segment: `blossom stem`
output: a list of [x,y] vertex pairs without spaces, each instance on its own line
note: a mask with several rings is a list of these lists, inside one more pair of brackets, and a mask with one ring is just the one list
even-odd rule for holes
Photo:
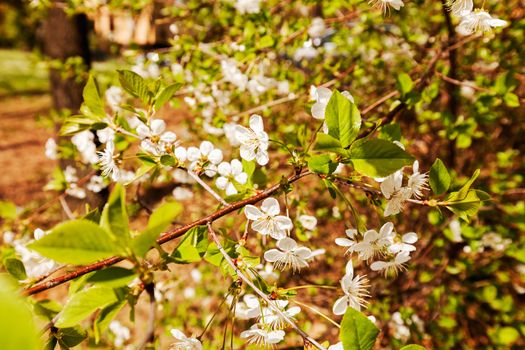
[[303,303],[296,300],[292,300],[292,302],[298,305],[306,308],[325,319],[326,320],[331,323],[338,328],[340,328],[340,325],[332,319],[320,311],[313,307]]
[[141,140],[141,137],[126,130],[121,127],[116,127],[115,130],[116,131],[121,133],[122,134]]
[[228,206],[228,203],[218,194],[207,184],[196,174],[190,170],[187,170],[188,174],[198,183],[209,193],[218,201],[224,206]]
[[297,333],[303,337],[303,339],[311,343],[317,348],[321,350],[327,350],[313,338],[312,338],[296,325],[294,321],[289,318],[282,310],[273,303],[271,301],[266,294],[255,285],[236,265],[228,254],[224,249],[211,225],[211,222],[208,222],[207,225],[209,234],[217,246],[220,252],[228,263],[231,266],[238,276],[241,279],[257,293],[268,305],[270,307],[284,319]]

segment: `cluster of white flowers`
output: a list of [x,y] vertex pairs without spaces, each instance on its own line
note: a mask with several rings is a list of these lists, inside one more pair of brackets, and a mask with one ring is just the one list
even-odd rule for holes
[[245,294],[242,301],[237,301],[235,305],[235,316],[242,320],[257,319],[257,323],[253,324],[248,330],[241,332],[240,337],[247,339],[249,343],[267,347],[281,342],[285,336],[285,331],[287,324],[283,316],[279,313],[275,311],[275,308],[279,309],[287,318],[293,320],[298,313],[302,310],[299,306],[289,307],[287,300],[271,300],[272,305],[262,304],[256,296],[252,294]]
[[491,31],[492,28],[505,26],[507,22],[493,17],[486,11],[482,8],[474,8],[473,0],[450,0],[448,3],[449,7],[453,14],[460,18],[460,22],[456,29],[459,34],[464,35],[470,35],[476,32],[484,32]]
[[77,172],[76,168],[68,165],[64,171],[64,178],[67,184],[67,189],[64,191],[69,195],[76,198],[83,199],[86,197],[86,193],[84,189],[78,186],[78,180]]
[[415,161],[413,164],[413,174],[409,176],[407,186],[403,186],[403,169],[399,170],[387,177],[380,179],[376,179],[376,181],[381,182],[381,191],[387,200],[387,204],[385,208],[384,215],[385,216],[395,215],[402,211],[404,203],[411,198],[419,199],[423,195],[423,191],[428,189],[427,183],[428,175],[424,173],[419,173],[419,162]]
[[123,325],[117,320],[112,320],[114,321],[111,321],[108,328],[115,336],[114,342],[113,343],[116,349],[117,348],[122,348],[125,343],[129,340],[131,339],[131,333],[129,328]]
[[403,0],[369,0],[369,3],[373,6],[379,8],[383,13],[387,12],[390,8],[392,8],[398,11],[404,6],[404,4]]
[[235,4],[234,5],[235,9],[241,14],[255,14],[260,12],[260,0],[236,0]]
[[160,61],[160,57],[158,53],[154,52],[150,52],[146,54],[146,56],[142,55],[138,55],[136,58],[135,65],[130,69],[144,78],[158,78],[161,73],[161,69],[159,65]]
[[86,130],[74,135],[71,139],[71,141],[75,146],[80,154],[82,162],[90,164],[94,164],[98,162],[97,152],[96,149],[96,145],[94,141],[95,136],[90,130]]
[[177,340],[170,346],[170,350],[203,350],[202,342],[194,337],[187,337],[184,333],[177,329],[170,330],[171,335]]
[[[33,241],[31,239],[30,241],[24,240],[13,240],[12,243],[24,266],[26,273],[27,277],[30,279],[42,276],[47,274],[57,267],[57,265],[53,260],[45,258],[40,255],[34,251],[29,249],[26,246]],[[34,232],[34,240],[38,240],[45,236],[46,232],[41,229],[37,228]]]

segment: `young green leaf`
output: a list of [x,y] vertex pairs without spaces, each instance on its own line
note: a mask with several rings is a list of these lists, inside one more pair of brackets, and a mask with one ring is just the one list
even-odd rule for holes
[[341,323],[340,338],[343,344],[343,350],[371,350],[373,347],[380,330],[365,316],[360,312],[350,307],[346,311]]
[[408,345],[404,346],[399,350],[426,350],[426,348],[416,344],[410,344]]
[[78,265],[88,264],[114,255],[119,252],[112,239],[111,235],[103,228],[90,221],[84,220],[73,220],[57,225],[51,232],[51,233],[28,245],[29,248],[34,250],[46,257],[62,263]]
[[363,175],[371,177],[384,177],[390,175],[404,166],[410,165],[415,159],[409,154],[395,144],[385,140],[375,139],[354,143],[350,150],[350,158],[355,170]]
[[448,171],[446,167],[441,160],[437,158],[432,166],[430,170],[429,177],[429,181],[432,191],[437,195],[445,193],[449,188],[451,182],[451,178]]
[[180,264],[185,264],[200,261],[207,251],[209,244],[207,226],[196,226],[188,231],[185,235],[183,239],[171,254],[171,261]]
[[170,100],[175,92],[181,88],[182,84],[178,83],[174,83],[174,84],[168,86],[164,88],[159,92],[155,98],[155,102],[154,107],[156,111],[160,110],[164,104]]
[[318,155],[311,156],[308,160],[308,168],[313,172],[320,174],[331,174],[337,167],[337,163],[332,162],[330,156],[326,154]]
[[403,97],[407,95],[413,88],[414,84],[412,80],[409,75],[405,73],[402,73],[398,75],[397,80],[397,85],[398,89]]
[[105,112],[103,100],[101,98],[96,84],[94,79],[91,74],[83,90],[84,107],[82,111],[89,117],[93,118],[100,121],[107,117]]
[[145,105],[149,105],[152,97],[151,93],[148,88],[143,78],[138,74],[132,71],[128,70],[118,70],[119,76],[119,80],[123,88],[129,93],[135,97],[139,98]]
[[[476,214],[479,209],[481,205],[481,201],[477,195],[476,190],[469,190],[467,194],[464,198],[452,201],[448,199],[446,201],[447,204],[446,207],[461,218],[468,222],[470,217]],[[454,192],[454,194],[458,192]]]
[[6,258],[3,262],[4,265],[6,269],[9,273],[10,274],[18,280],[23,280],[27,278],[26,272],[23,262],[15,258]]
[[344,153],[347,151],[342,148],[340,141],[335,138],[327,134],[323,133],[319,132],[321,133],[317,133],[316,138],[314,149],[320,151],[329,151],[339,153]]
[[95,285],[108,287],[115,288],[126,286],[136,278],[137,276],[134,271],[121,267],[113,266],[97,271],[87,279],[87,282]]
[[350,146],[357,136],[361,125],[361,117],[356,105],[338,91],[334,91],[326,107],[325,118],[328,129],[328,134],[338,140],[343,148]]
[[454,202],[461,201],[466,198],[474,181],[476,180],[480,173],[480,169],[477,169],[469,180],[463,185],[459,191],[450,193],[448,197],[447,195],[446,201]]
[[95,343],[99,343],[101,334],[106,330],[112,320],[116,317],[119,312],[126,304],[126,300],[122,300],[107,306],[100,310],[93,324],[95,340]]
[[107,230],[115,235],[115,238],[120,242],[124,244],[130,240],[129,227],[129,219],[126,211],[125,190],[121,184],[117,184],[113,190],[103,210],[101,217],[100,225]]
[[59,328],[64,328],[76,326],[83,320],[93,313],[96,310],[117,302],[117,297],[111,288],[105,287],[91,287],[91,288],[81,291],[75,294],[69,299],[61,313],[60,313],[55,326]]

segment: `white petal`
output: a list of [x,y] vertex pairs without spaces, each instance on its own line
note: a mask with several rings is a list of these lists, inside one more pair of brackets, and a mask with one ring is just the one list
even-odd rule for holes
[[241,158],[246,160],[249,161],[250,161],[256,158],[256,155],[253,149],[246,147],[241,146],[240,150],[240,154]]
[[321,86],[316,89],[316,96],[317,100],[326,104],[329,100],[331,98],[332,92],[330,89]]
[[283,216],[279,215],[281,216],[276,216],[274,219],[279,229],[284,230],[290,230],[293,228],[293,224],[290,218],[286,216]]
[[250,117],[249,124],[251,129],[256,132],[264,132],[264,127],[262,117],[259,115],[255,114]]
[[222,151],[218,149],[215,149],[208,154],[208,158],[212,164],[219,164],[223,159],[223,155]]
[[[260,148],[259,148],[255,156],[256,156],[256,160],[258,164],[262,166],[266,165],[269,161],[269,159],[268,152]],[[245,158],[243,158],[247,160],[249,159]]]
[[261,210],[268,215],[273,216],[278,215],[280,211],[280,208],[279,203],[276,198],[271,197],[264,200],[261,205]]
[[245,208],[244,212],[246,217],[250,220],[255,221],[263,217],[264,215],[258,208],[252,205],[247,205]]
[[185,147],[179,146],[180,147],[176,147],[174,153],[176,158],[181,162],[185,162],[187,158],[187,151]]
[[394,227],[393,223],[391,222],[386,222],[381,228],[379,234],[382,237],[390,236],[393,231]]
[[187,339],[187,338],[184,333],[177,329],[171,329],[170,332],[173,337],[179,340],[183,340]]
[[345,247],[349,247],[353,245],[354,245],[355,242],[350,240],[346,238],[336,238],[335,243],[339,246]]
[[235,127],[235,136],[240,143],[245,143],[249,141],[252,137],[253,136],[253,132],[243,126],[237,125]]
[[417,242],[418,241],[418,237],[416,233],[414,232],[410,232],[408,233],[407,233],[402,236],[402,240],[404,243],[413,244]]
[[314,103],[311,108],[311,112],[312,116],[316,119],[322,120],[326,118],[325,117],[326,104],[318,103]]
[[294,254],[302,259],[307,260],[311,258],[312,256],[312,250],[306,247],[299,247],[294,250]]
[[155,135],[159,135],[163,133],[165,129],[166,125],[164,121],[161,119],[153,119],[150,124],[152,132]]
[[187,159],[191,162],[197,161],[200,158],[201,154],[200,150],[197,148],[192,146],[187,149]]
[[295,248],[297,247],[297,245],[296,241],[291,238],[287,237],[285,237],[277,242],[277,245],[279,249],[286,252],[291,251]]
[[231,173],[235,175],[241,174],[243,170],[242,163],[237,159],[233,159],[231,162]]
[[232,173],[232,171],[230,163],[226,162],[223,162],[219,164],[217,169],[219,174],[226,177],[230,176]]
[[351,239],[354,239],[358,232],[356,229],[348,229],[346,230],[345,231],[346,235]]
[[348,297],[344,296],[338,299],[337,299],[333,306],[333,313],[336,315],[343,315],[345,312],[348,306],[347,298]]
[[264,253],[264,259],[269,262],[275,262],[283,258],[284,255],[285,254],[280,251],[276,249],[270,249]]
[[161,137],[161,141],[168,143],[172,143],[176,141],[176,134],[170,131],[166,132],[164,132]]
[[216,179],[216,184],[217,188],[221,189],[222,190],[226,189],[226,188],[229,184],[229,182],[227,178],[222,176]]
[[200,149],[201,154],[207,156],[214,150],[214,147],[212,143],[208,141],[203,141],[200,145],[199,149]]
[[226,194],[227,196],[231,196],[237,194],[238,192],[234,185],[230,182],[229,182],[226,189]]
[[353,264],[352,260],[349,260],[346,265],[345,269],[346,273],[345,274],[353,277],[354,273]]
[[373,271],[378,271],[382,270],[387,267],[388,264],[386,262],[380,261],[376,261],[371,264],[370,267]]
[[246,173],[240,173],[234,177],[236,182],[237,181],[240,184],[245,184],[247,182],[248,176]]

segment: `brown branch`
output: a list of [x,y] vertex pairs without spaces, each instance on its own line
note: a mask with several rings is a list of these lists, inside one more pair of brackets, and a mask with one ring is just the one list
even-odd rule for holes
[[[253,196],[241,201],[235,202],[211,214],[183,226],[171,230],[162,234],[157,240],[157,244],[163,244],[183,235],[193,227],[206,224],[212,222],[249,204],[254,204],[272,195],[284,187],[286,184],[279,183]],[[33,295],[55,287],[62,284],[91,272],[96,271],[115,264],[124,260],[123,257],[114,256],[103,260],[77,269],[73,271],[45,282],[36,285],[26,289],[23,292],[24,295]],[[293,175],[287,178],[287,183],[292,183],[312,173],[307,171]]]

